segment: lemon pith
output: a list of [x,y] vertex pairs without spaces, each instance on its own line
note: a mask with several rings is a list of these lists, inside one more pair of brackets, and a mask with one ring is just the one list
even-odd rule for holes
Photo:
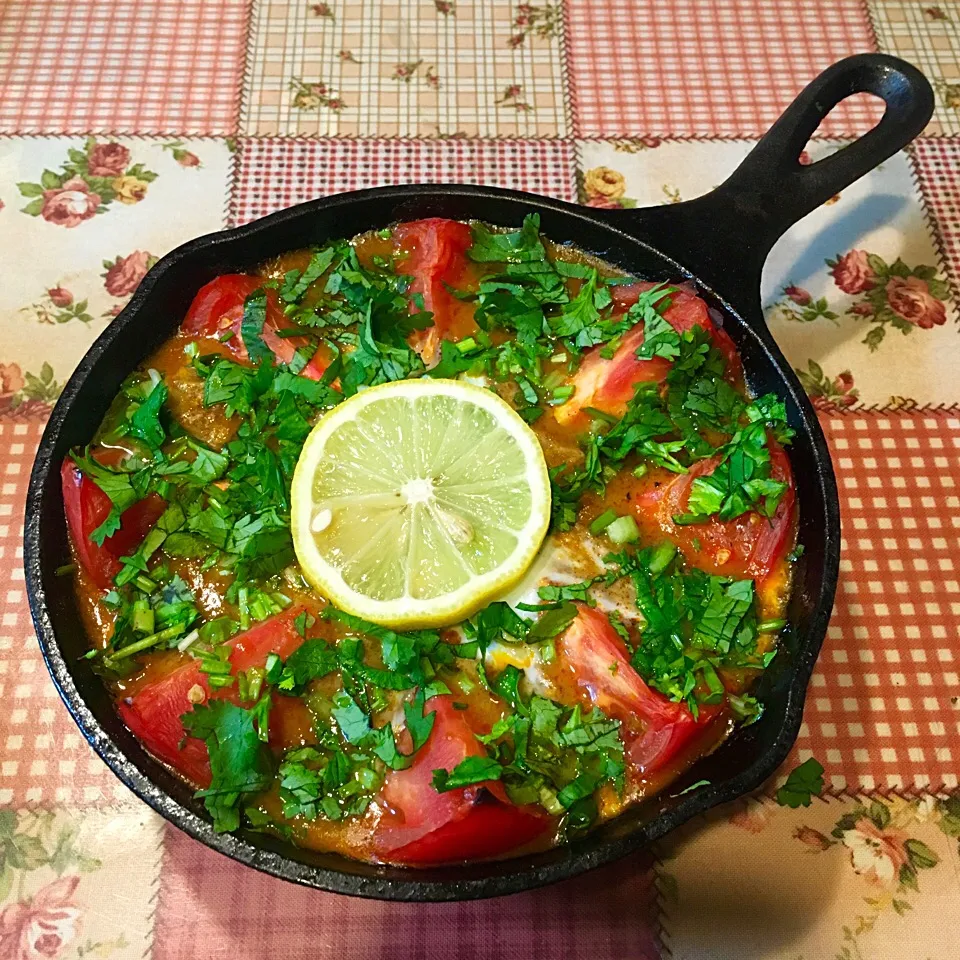
[[387,626],[412,628],[452,624],[468,616],[520,579],[535,557],[548,528],[550,513],[550,487],[546,464],[537,437],[510,406],[494,392],[455,380],[419,379],[383,384],[350,397],[319,420],[304,445],[292,482],[292,531],[297,557],[310,584],[343,610]]

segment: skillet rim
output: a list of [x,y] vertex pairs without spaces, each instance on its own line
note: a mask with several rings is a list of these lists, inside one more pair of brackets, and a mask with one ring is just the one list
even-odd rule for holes
[[[761,786],[785,759],[798,735],[805,696],[832,609],[839,567],[840,519],[837,487],[824,434],[811,404],[763,323],[751,317],[677,261],[631,231],[615,215],[526,192],[466,184],[411,184],[367,189],[332,195],[287,208],[239,227],[202,236],[173,249],[151,269],[126,307],[95,341],[71,375],[46,424],[29,481],[24,529],[24,563],[30,608],[43,657],[60,696],[89,743],[120,780],[164,818],[210,848],[270,875],[326,891],[373,899],[426,902],[489,898],[541,887],[580,874],[640,850],[700,813],[746,794]],[[424,880],[412,868],[385,868],[391,876],[371,876],[303,863],[247,841],[248,832],[217,835],[208,820],[182,805],[139,768],[103,729],[77,688],[56,637],[48,609],[41,554],[44,490],[59,467],[52,455],[68,414],[104,356],[149,300],[161,276],[192,256],[239,242],[288,221],[366,200],[392,203],[461,197],[508,200],[534,211],[550,210],[604,229],[645,250],[695,283],[743,323],[744,333],[757,341],[798,410],[818,467],[814,488],[827,518],[820,588],[801,647],[790,666],[783,722],[770,749],[737,774],[701,788],[636,827],[631,834],[597,842],[595,833],[565,847],[566,855],[561,861],[537,863],[540,853],[514,859],[518,869],[509,873],[450,880]]]

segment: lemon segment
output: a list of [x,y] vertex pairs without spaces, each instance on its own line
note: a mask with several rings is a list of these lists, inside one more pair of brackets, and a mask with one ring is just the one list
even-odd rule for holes
[[521,578],[536,556],[550,523],[550,487],[547,467],[537,438],[512,407],[491,391],[459,381],[423,378],[386,384],[364,390],[335,407],[318,422],[304,444],[292,483],[292,532],[297,557],[308,581],[339,608],[377,623],[398,628],[440,627],[464,619]]

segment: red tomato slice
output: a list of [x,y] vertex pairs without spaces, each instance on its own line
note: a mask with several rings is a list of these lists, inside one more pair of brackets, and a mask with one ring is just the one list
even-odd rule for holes
[[786,553],[792,540],[795,520],[795,487],[789,459],[781,446],[771,436],[769,443],[771,454],[771,477],[789,484],[773,517],[768,519],[753,511],[729,521],[712,519],[700,524],[678,525],[673,522],[673,516],[686,513],[692,481],[697,477],[711,474],[720,461],[717,457],[704,459],[693,465],[688,472],[656,490],[646,492],[633,500],[634,508],[640,516],[652,517],[689,562],[718,575],[755,579],[761,583]]
[[[217,277],[199,290],[190,307],[181,328],[184,332],[213,338],[217,338],[229,331],[233,334],[224,342],[236,359],[244,363],[248,362],[248,353],[241,334],[245,298],[262,286],[263,278],[242,274],[228,274]],[[277,331],[289,326],[281,308],[275,291],[267,290],[267,312],[262,335],[265,344],[274,354],[278,362],[289,363],[299,347],[308,343],[306,338],[298,337],[294,338],[277,336]],[[318,381],[327,367],[319,350],[300,374]]]
[[686,704],[673,702],[648,686],[630,664],[627,648],[605,615],[585,605],[577,604],[579,614],[557,643],[558,657],[571,668],[578,689],[594,706],[621,723],[621,733],[630,761],[638,773],[649,774],[664,766],[712,721],[718,711],[716,707],[702,708],[696,721]]
[[411,843],[391,852],[390,859],[394,862],[425,865],[497,857],[529,843],[544,832],[550,824],[546,818],[491,798],[486,798],[474,803],[463,819],[451,821]]
[[389,773],[381,797],[393,811],[380,821],[375,838],[378,851],[391,861],[409,863],[434,863],[497,856],[528,842],[548,827],[550,821],[491,796],[482,796],[481,787],[499,787],[496,783],[480,784],[439,794],[432,786],[433,771],[440,768],[451,770],[467,756],[484,756],[485,752],[462,714],[454,709],[450,696],[436,696],[427,701],[425,712],[435,711],[434,725],[427,743],[418,752],[411,767]]
[[476,329],[473,317],[473,306],[454,297],[445,286],[457,287],[462,283],[469,264],[465,254],[472,244],[471,230],[466,224],[440,217],[400,224],[393,232],[405,259],[398,266],[399,271],[412,275],[414,279],[409,292],[423,294],[424,309],[433,313],[433,327],[412,334],[411,345],[420,352],[427,363],[435,356],[440,339],[459,339]]
[[[181,717],[193,708],[188,693],[197,684],[203,689],[206,699],[236,699],[236,687],[212,689],[196,661],[190,660],[164,676],[148,683],[132,696],[121,701],[118,706],[121,718],[138,740],[154,755],[184,775],[193,783],[202,787],[209,786],[210,772],[206,746],[203,741],[186,736]],[[302,611],[302,607],[292,607],[282,613],[263,621],[227,642],[234,648],[229,658],[234,673],[256,666],[262,667],[271,651],[286,660],[304,641],[294,626],[295,617]]]
[[[594,347],[585,354],[572,381],[575,391],[570,400],[556,408],[555,417],[562,424],[568,424],[576,418],[584,407],[592,407],[617,416],[622,416],[634,394],[634,387],[641,382],[663,382],[670,368],[670,361],[660,357],[642,361],[635,354],[644,341],[643,323],[635,326],[625,334],[612,358],[604,359],[600,353],[602,346]],[[735,347],[727,334],[716,326],[710,316],[706,303],[691,290],[683,286],[671,296],[671,305],[662,315],[680,334],[698,325],[708,331],[717,347],[725,356],[729,376],[734,379],[740,375],[741,367]],[[641,293],[657,285],[653,282],[640,281],[632,284],[611,287],[615,316],[624,313],[636,303]]]
[[110,499],[92,479],[83,474],[72,459],[66,458],[61,469],[62,493],[69,532],[79,561],[94,582],[103,589],[110,589],[114,578],[121,568],[120,558],[131,554],[138,546],[166,508],[166,503],[156,492],[134,504],[121,514],[119,529],[99,546],[88,537],[109,515],[112,505]]
[[[187,333],[215,337],[239,324],[245,299],[262,285],[260,278],[243,274],[225,274],[217,277],[202,287],[195,296],[182,324],[182,330]],[[227,341],[231,350],[236,349],[233,343],[236,336]]]

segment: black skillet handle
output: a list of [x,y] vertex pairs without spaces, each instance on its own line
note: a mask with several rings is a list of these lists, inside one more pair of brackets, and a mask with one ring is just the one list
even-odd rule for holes
[[[610,214],[611,222],[667,254],[702,279],[747,316],[756,316],[762,267],[768,253],[780,236],[793,224],[908,144],[926,125],[932,114],[934,102],[932,87],[920,71],[903,60],[883,54],[860,54],[841,60],[824,71],[805,88],[729,178],[709,194],[688,202]],[[879,124],[850,145],[813,164],[800,165],[799,156],[825,115],[845,98],[857,92],[873,93],[883,99],[887,107]]]

